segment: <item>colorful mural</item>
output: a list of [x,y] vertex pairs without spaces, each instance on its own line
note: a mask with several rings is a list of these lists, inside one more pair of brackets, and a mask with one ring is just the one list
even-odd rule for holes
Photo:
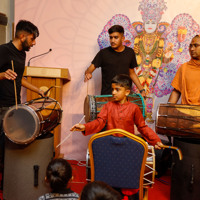
[[[170,94],[172,90],[171,83],[179,66],[190,59],[188,47],[192,37],[200,33],[200,28],[191,15],[184,13],[179,14],[173,19],[171,23],[167,22],[161,22],[162,15],[163,15],[167,8],[166,2],[163,0],[142,0],[139,5],[138,9],[142,17],[143,22],[131,22],[127,16],[123,14],[118,14],[112,17],[105,26],[103,30],[98,37],[98,44],[101,49],[110,45],[107,31],[113,24],[119,24],[123,26],[125,30],[125,40],[124,44],[134,49],[136,55],[138,66],[135,71],[147,93],[146,104],[146,120],[149,124],[154,122],[152,115],[154,105],[155,97],[159,98],[164,96]],[[135,86],[133,86],[133,91],[138,92]]]

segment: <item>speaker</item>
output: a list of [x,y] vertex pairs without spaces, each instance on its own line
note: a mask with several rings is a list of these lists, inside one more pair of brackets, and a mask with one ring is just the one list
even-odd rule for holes
[[38,138],[28,145],[18,145],[12,142],[6,138],[5,145],[4,171],[3,188],[3,198],[6,200],[20,200],[24,199],[31,200],[36,200],[40,196],[46,193],[50,190],[44,180],[46,172],[46,168],[48,164],[52,159],[54,154],[54,149],[53,145],[54,141],[54,138],[52,134],[47,134],[49,135],[43,138]]
[[171,200],[186,200],[184,199],[199,200],[200,198],[200,145],[199,141],[196,140],[192,141],[188,139],[181,139],[175,138],[174,141],[174,146],[176,146],[181,149],[183,155],[183,159],[179,160],[177,153],[174,153],[173,156],[172,172],[171,179]]

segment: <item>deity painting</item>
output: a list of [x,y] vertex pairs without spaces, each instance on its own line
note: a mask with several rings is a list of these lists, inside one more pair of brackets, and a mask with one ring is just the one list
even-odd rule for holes
[[[131,23],[128,17],[124,15],[118,14],[112,17],[112,18],[105,26],[98,38],[98,42],[101,49],[109,46],[109,41],[107,31],[112,25],[117,24],[122,25],[125,30],[125,42],[124,44],[134,49],[136,56],[138,67],[136,67],[135,71],[141,83],[145,89],[147,94],[146,103],[146,122],[153,123],[152,115],[154,104],[155,96],[158,98],[171,93],[172,90],[171,83],[178,68],[181,64],[189,60],[190,58],[188,50],[189,43],[194,35],[199,34],[199,26],[189,14],[179,14],[173,19],[171,24],[167,22],[161,22],[161,18],[167,8],[165,0],[143,0],[139,2],[139,9],[143,22],[135,22]],[[134,92],[138,93],[137,89],[134,85],[133,88]]]
[[[162,15],[166,9],[166,6],[164,0],[157,1],[147,0],[149,1],[144,0],[140,3],[139,10],[141,12],[143,23],[139,23],[137,22],[133,23],[133,27],[134,27],[138,34],[135,38],[134,45],[134,50],[136,55],[138,66],[135,71],[138,76],[141,83],[146,91],[147,96],[146,103],[146,111],[147,121],[151,122],[152,118],[151,113],[152,115],[152,110],[154,98],[154,86],[158,77],[160,69],[163,63],[169,63],[173,58],[173,44],[170,42],[164,51],[164,39],[162,36],[166,29],[170,25],[167,23],[159,23]],[[133,89],[136,91],[136,88]]]

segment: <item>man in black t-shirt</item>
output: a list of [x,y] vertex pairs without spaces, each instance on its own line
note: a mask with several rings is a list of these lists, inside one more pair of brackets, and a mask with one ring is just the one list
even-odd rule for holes
[[110,85],[111,85],[111,81],[116,75],[121,74],[125,74],[129,75],[134,83],[135,84],[142,95],[143,96],[145,96],[145,91],[138,78],[136,74],[135,73],[134,68],[137,67],[137,63],[134,51],[130,48],[123,45],[123,42],[125,38],[124,35],[124,29],[122,26],[118,25],[113,25],[108,31],[110,39],[110,45],[112,46],[103,49],[99,51],[93,60],[91,65],[89,66],[85,72],[85,81],[87,81],[92,78],[92,74],[95,69],[99,67],[101,67],[102,77],[102,85],[101,94],[103,95],[112,93]]
[[[27,81],[23,76],[25,65],[26,54],[25,51],[29,51],[32,46],[36,44],[36,39],[39,35],[38,29],[35,25],[28,21],[24,20],[20,20],[16,26],[16,31],[14,40],[6,44],[0,45],[0,170],[1,172],[3,167],[4,145],[4,134],[2,126],[2,120],[5,114],[9,107],[15,105],[15,96],[14,79],[16,84],[16,89],[17,103],[20,104],[21,102],[20,94],[21,90],[21,86],[31,90],[43,96],[44,96],[44,91],[41,90]],[[14,71],[12,70],[14,67]]]

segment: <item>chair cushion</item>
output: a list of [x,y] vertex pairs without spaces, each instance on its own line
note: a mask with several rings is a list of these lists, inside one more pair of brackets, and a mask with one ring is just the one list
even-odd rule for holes
[[141,169],[144,152],[144,147],[139,143],[129,138],[125,137],[106,136],[99,138],[95,139],[92,144],[94,162],[95,174],[95,180],[99,180],[105,182],[113,187],[126,188],[135,188],[135,189],[139,188],[140,173]]

